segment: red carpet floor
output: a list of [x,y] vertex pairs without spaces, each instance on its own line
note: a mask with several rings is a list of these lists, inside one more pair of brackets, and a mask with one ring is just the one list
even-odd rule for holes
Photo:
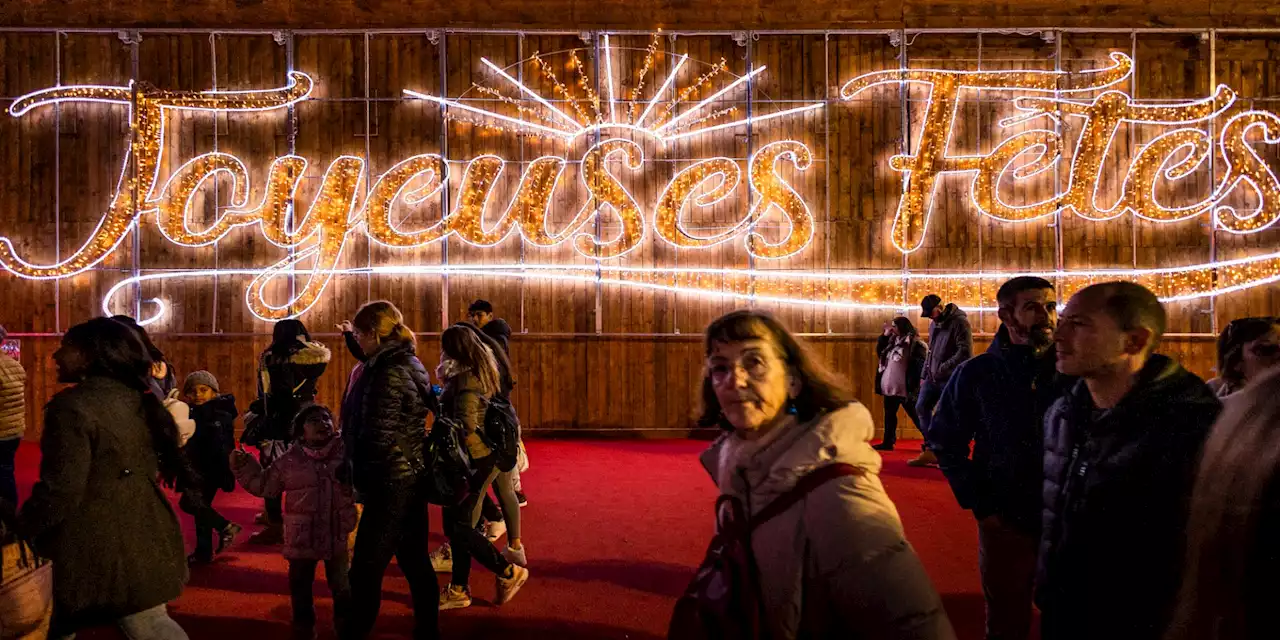
[[[523,481],[531,503],[523,511],[523,534],[529,552],[531,580],[515,600],[499,608],[489,604],[494,594],[493,576],[478,566],[472,573],[473,607],[441,613],[445,638],[553,638],[557,640],[651,639],[664,637],[669,611],[702,557],[713,527],[711,510],[716,491],[695,458],[707,443],[691,441],[580,441],[536,440],[528,443],[533,466]],[[887,456],[882,479],[898,507],[908,533],[942,596],[961,639],[982,638],[983,608],[977,571],[976,530],[971,516],[957,507],[949,489],[937,469],[912,469],[904,463],[919,450],[910,442]],[[211,566],[196,569],[184,594],[171,609],[193,639],[280,638],[288,631],[290,614],[285,561],[275,550],[240,543]],[[375,637],[406,637],[412,623],[407,584],[393,566],[384,583],[384,599]],[[215,505],[227,517],[247,527],[261,504],[242,490],[232,495],[219,494]],[[21,449],[18,462],[19,485],[24,497],[38,474],[38,447],[30,442]],[[331,608],[322,577],[315,586],[322,638],[331,638]],[[438,510],[432,508],[432,548],[441,542]],[[94,631],[81,638],[116,638],[114,631]],[[190,546],[190,517],[180,513]]]

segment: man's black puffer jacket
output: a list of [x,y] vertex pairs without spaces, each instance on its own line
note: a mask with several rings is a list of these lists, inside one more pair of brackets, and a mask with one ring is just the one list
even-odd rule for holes
[[417,473],[425,470],[426,415],[438,412],[438,402],[430,390],[430,379],[424,366],[415,354],[413,344],[395,343],[388,345],[368,359],[361,374],[348,395],[342,414],[343,435],[348,445],[357,489],[364,492],[412,481]]

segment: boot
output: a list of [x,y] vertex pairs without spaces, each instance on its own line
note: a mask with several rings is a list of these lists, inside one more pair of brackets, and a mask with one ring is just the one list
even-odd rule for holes
[[249,544],[269,546],[279,545],[283,543],[283,524],[275,523],[277,524],[269,524],[258,532],[252,535],[249,539]]
[[908,466],[917,467],[923,467],[938,466],[938,460],[935,454],[929,450],[924,450],[918,457],[908,462]]

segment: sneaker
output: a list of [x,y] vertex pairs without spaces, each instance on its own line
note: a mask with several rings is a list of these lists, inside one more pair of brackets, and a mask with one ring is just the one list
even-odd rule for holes
[[469,607],[472,603],[468,588],[449,585],[441,590],[439,601],[439,610],[445,610],[460,609]]
[[884,442],[872,446],[873,449],[879,451],[893,451],[895,445],[892,443],[885,443]]
[[452,573],[452,558],[450,545],[446,542],[430,554],[431,563],[435,572],[440,573]]
[[219,533],[219,543],[217,549],[217,553],[221,553],[225,550],[230,548],[234,543],[237,537],[242,531],[242,527],[234,523],[230,523]]
[[254,518],[253,523],[257,525],[265,525],[269,523],[269,517],[265,511],[256,514]]
[[929,450],[925,450],[916,458],[907,462],[908,466],[917,467],[923,467],[938,466],[938,460],[935,454]]
[[280,524],[273,525],[268,525],[264,528],[250,537],[249,542],[250,544],[271,546],[283,544],[283,526]]
[[501,521],[489,522],[485,527],[485,536],[490,542],[494,542],[500,539],[506,533],[507,529],[505,522]]
[[520,549],[514,549],[508,546],[503,552],[503,556],[508,562],[521,567],[527,567],[527,562],[525,548],[523,545]]
[[512,565],[512,576],[508,578],[504,578],[500,574],[497,579],[495,604],[500,605],[504,604],[512,600],[529,578],[529,572],[526,568],[516,565]]
[[519,507],[526,507],[528,503],[527,497],[524,493],[520,491],[515,492]]

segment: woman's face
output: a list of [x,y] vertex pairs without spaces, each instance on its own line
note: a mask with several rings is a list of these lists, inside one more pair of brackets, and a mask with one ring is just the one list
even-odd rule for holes
[[1280,365],[1280,325],[1273,325],[1271,331],[1260,337],[1243,345],[1241,363],[1241,367],[1245,380],[1252,381],[1270,369]]
[[760,434],[772,427],[784,416],[788,402],[798,394],[798,385],[781,354],[781,350],[771,338],[754,338],[730,343],[715,343],[707,363],[707,373],[725,418],[737,430],[746,434]]
[[357,327],[353,327],[353,335],[363,352],[368,356],[372,356],[377,350],[379,343],[376,335],[372,332],[366,332]]

